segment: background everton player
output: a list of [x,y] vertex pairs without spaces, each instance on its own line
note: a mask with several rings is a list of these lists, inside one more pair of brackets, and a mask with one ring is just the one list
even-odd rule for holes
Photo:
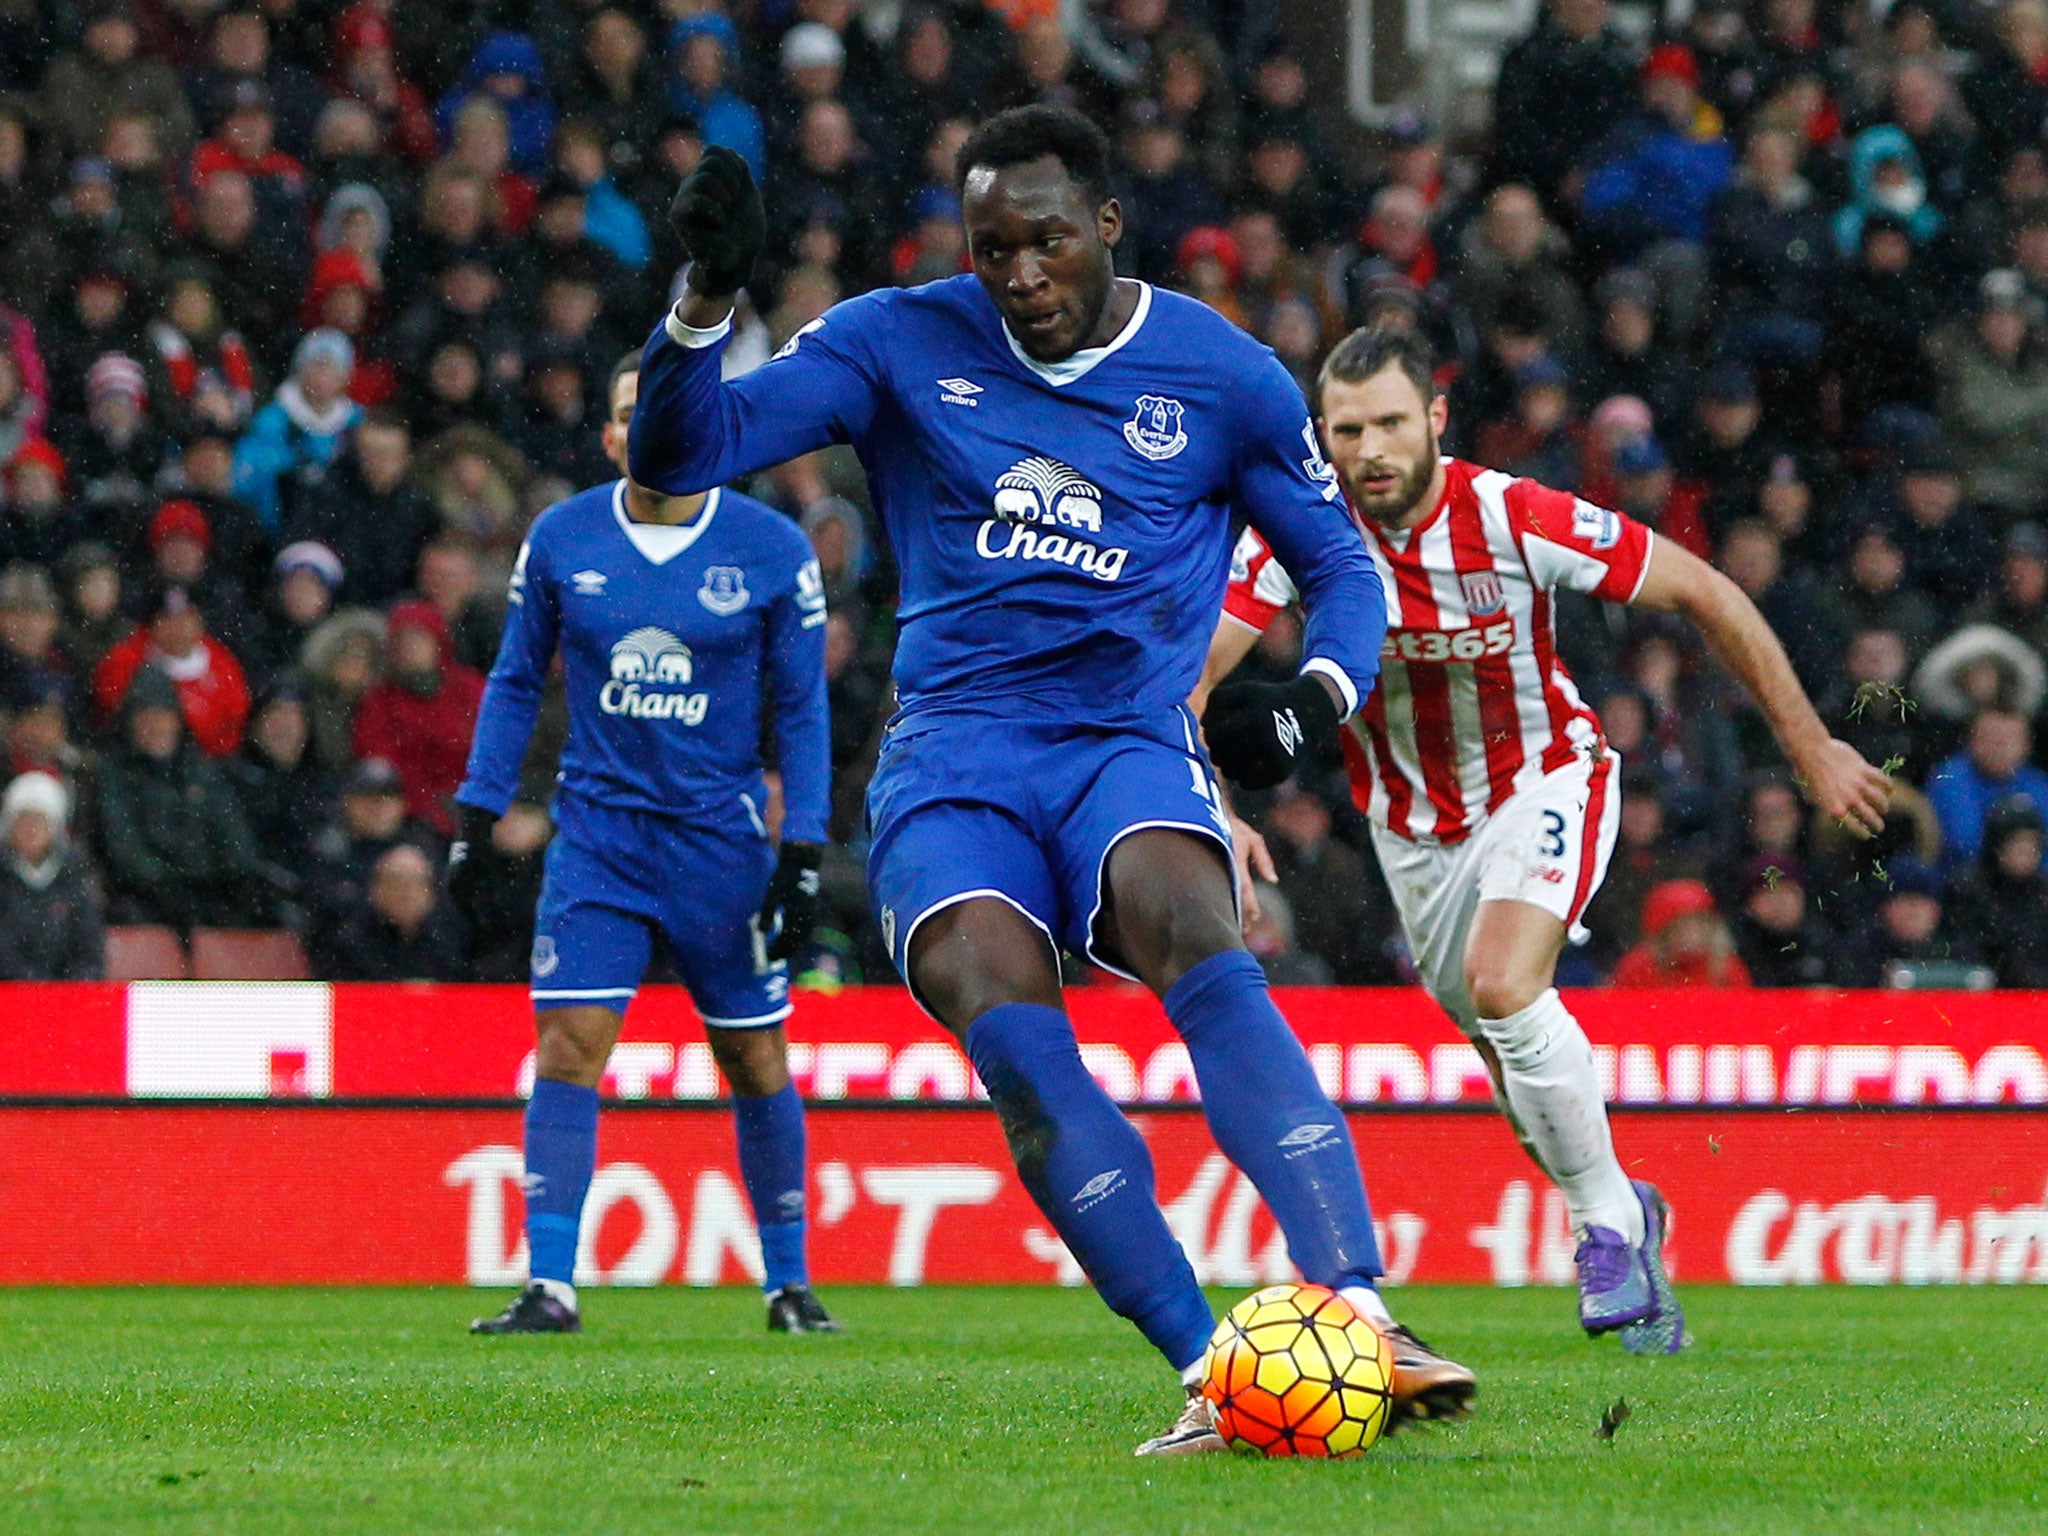
[[[1889,791],[1886,777],[1824,728],[1758,610],[1729,578],[1632,520],[1532,482],[1438,456],[1446,415],[1426,345],[1413,337],[1360,330],[1334,348],[1318,382],[1320,425],[1343,490],[1366,524],[1366,544],[1390,596],[1381,680],[1344,743],[1357,799],[1372,817],[1376,849],[1426,987],[1487,1058],[1503,1106],[1531,1154],[1562,1190],[1576,1234],[1581,1322],[1590,1333],[1617,1331],[1634,1352],[1673,1352],[1684,1343],[1683,1316],[1660,1263],[1666,1211],[1654,1187],[1628,1178],[1614,1151],[1590,1044],[1552,985],[1558,955],[1603,876],[1619,823],[1619,761],[1555,653],[1550,594],[1558,587],[1687,617],[1759,705],[1814,804],[1868,833],[1880,829]],[[1226,676],[1296,593],[1281,562],[1249,529],[1241,539],[1204,683]],[[1246,854],[1263,852],[1239,829]]]
[[[741,1169],[761,1238],[770,1328],[789,1332],[837,1331],[808,1286],[805,1257],[805,1124],[786,1066],[787,960],[815,927],[819,854],[825,834],[829,784],[823,584],[803,533],[769,507],[724,489],[671,497],[621,478],[559,502],[535,522],[513,573],[506,629],[481,709],[460,802],[460,840],[451,853],[451,890],[466,903],[490,880],[490,826],[509,804],[552,659],[562,653],[570,709],[531,969],[538,1033],[537,1076],[525,1119],[526,1215],[532,1281],[501,1315],[471,1325],[479,1333],[576,1331],[581,1323],[572,1282],[582,1206],[596,1163],[597,1085],[659,933],[704,1020],[714,1056],[732,1086]],[[778,858],[761,817],[766,797],[760,749],[763,672],[768,676],[787,816]],[[621,468],[640,364],[629,356],[613,372],[604,447]]]
[[[1332,486],[1297,391],[1271,353],[1199,303],[1114,276],[1121,210],[1107,194],[1103,137],[1078,114],[1029,106],[979,126],[960,157],[972,274],[915,289],[876,291],[836,307],[763,368],[723,385],[718,360],[732,305],[762,246],[762,203],[741,159],[713,149],[680,188],[672,214],[693,259],[682,300],[648,342],[630,448],[634,479],[679,495],[838,440],[860,451],[902,575],[895,717],[870,788],[870,886],[884,937],[919,1001],[961,1037],[999,1113],[1023,1182],[1103,1296],[1192,1382],[1213,1324],[1210,1309],[1157,1206],[1146,1145],[1085,1070],[1060,1000],[1059,944],[1154,988],[1189,1049],[1217,1144],[1253,1179],[1283,1229],[1295,1264],[1392,1326],[1372,1283],[1382,1268],[1349,1135],[1242,946],[1233,898],[1227,826],[1186,698],[1197,681],[1229,568],[1231,509],[1240,508],[1302,575],[1313,602],[1302,675],[1254,694],[1209,744],[1221,766],[1284,772],[1305,735],[1330,730],[1372,684],[1385,612],[1375,576]],[[1398,1333],[1404,1414],[1456,1413],[1472,1391],[1472,1375]],[[1219,1447],[1199,1397],[1142,1454]]]

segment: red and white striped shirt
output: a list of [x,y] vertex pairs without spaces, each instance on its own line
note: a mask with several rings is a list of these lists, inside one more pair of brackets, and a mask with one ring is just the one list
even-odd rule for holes
[[[1393,533],[1367,522],[1366,542],[1385,588],[1389,623],[1378,684],[1342,740],[1358,807],[1397,835],[1455,844],[1511,796],[1600,742],[1600,726],[1556,654],[1551,594],[1559,586],[1623,604],[1635,598],[1647,570],[1653,534],[1630,518],[1559,491],[1458,460],[1447,460],[1444,498],[1425,521]],[[1260,632],[1297,597],[1295,586],[1256,533],[1247,528],[1236,547],[1224,612]]]

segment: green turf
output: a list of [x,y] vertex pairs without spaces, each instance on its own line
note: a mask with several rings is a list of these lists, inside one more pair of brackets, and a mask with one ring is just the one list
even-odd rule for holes
[[[830,1298],[851,1330],[843,1339],[767,1337],[756,1296],[742,1291],[591,1293],[582,1338],[470,1339],[461,1325],[500,1297],[461,1291],[0,1291],[0,1529],[9,1532],[485,1532],[1062,1533],[1538,1533],[2048,1532],[2048,1296],[2037,1290],[1690,1292],[1698,1345],[1679,1360],[1636,1360],[1578,1337],[1567,1292],[1410,1289],[1398,1297],[1404,1318],[1481,1371],[1481,1414],[1463,1425],[1406,1432],[1355,1463],[1283,1463],[1238,1456],[1138,1462],[1129,1449],[1169,1418],[1177,1393],[1157,1360],[1085,1292],[836,1290]],[[1603,1409],[1625,1396],[1633,1412],[1610,1443],[1594,1434]]]

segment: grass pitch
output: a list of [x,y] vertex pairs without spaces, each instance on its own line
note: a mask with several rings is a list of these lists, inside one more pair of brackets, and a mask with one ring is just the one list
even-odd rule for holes
[[[589,1292],[583,1337],[472,1339],[461,1328],[504,1297],[469,1291],[17,1291],[0,1293],[0,1529],[10,1533],[574,1532],[1027,1533],[1501,1533],[2048,1532],[2048,1295],[2036,1290],[1688,1292],[1697,1345],[1677,1360],[1635,1360],[1577,1335],[1569,1292],[1407,1289],[1396,1297],[1402,1317],[1481,1372],[1480,1414],[1460,1426],[1412,1429],[1353,1463],[1268,1462],[1241,1456],[1138,1462],[1130,1447],[1171,1417],[1175,1385],[1137,1338],[1084,1291],[836,1289],[827,1297],[850,1330],[841,1339],[768,1337],[752,1292]],[[1610,1441],[1595,1433],[1603,1412],[1623,1397],[1632,1411]]]

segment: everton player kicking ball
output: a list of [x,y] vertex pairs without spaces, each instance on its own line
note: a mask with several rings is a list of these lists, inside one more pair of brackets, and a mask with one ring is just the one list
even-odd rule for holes
[[1392,1349],[1385,1337],[1343,1298],[1326,1287],[1307,1283],[1268,1286],[1239,1302],[1217,1326],[1206,1354],[1203,1394],[1212,1408],[1217,1431],[1230,1445],[1245,1445],[1273,1457],[1349,1458],[1364,1454],[1386,1430],[1391,1408]]

